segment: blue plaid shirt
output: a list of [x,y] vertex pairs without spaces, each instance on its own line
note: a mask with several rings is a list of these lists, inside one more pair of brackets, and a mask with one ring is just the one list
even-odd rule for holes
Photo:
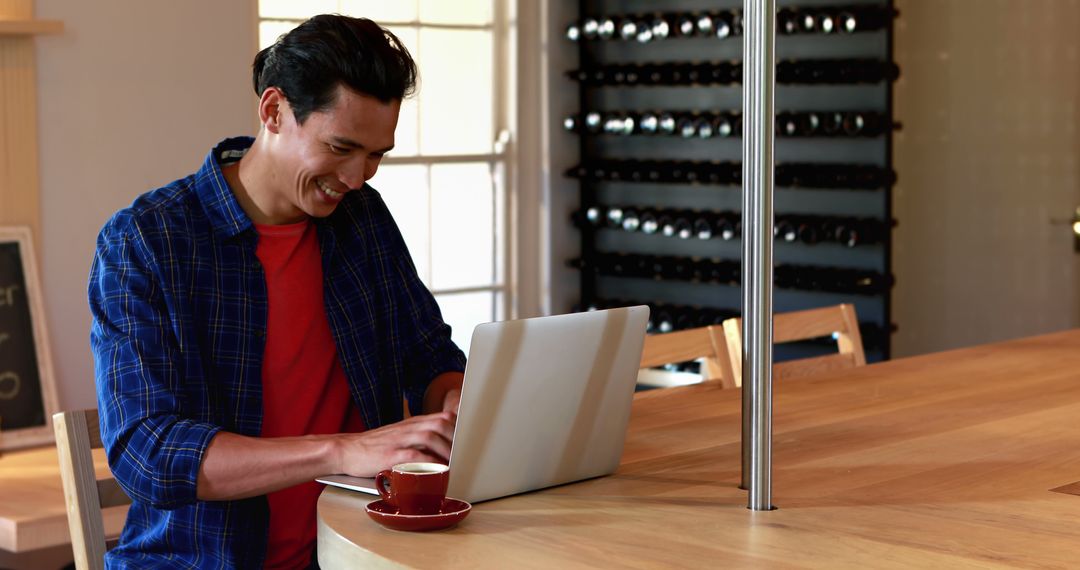
[[[267,316],[266,281],[256,254],[257,233],[225,181],[219,165],[237,160],[253,142],[250,138],[226,139],[210,152],[199,172],[142,196],[108,221],[100,233],[89,282],[89,300],[93,318],[91,341],[95,362],[101,433],[113,474],[133,501],[118,545],[106,554],[108,567],[259,568],[265,557],[269,518],[266,498],[209,502],[196,500],[197,475],[206,447],[218,430],[259,437],[262,423],[262,362]],[[419,280],[401,235],[379,194],[369,186],[348,193],[330,217],[315,220],[323,260],[326,313],[353,399],[369,429],[402,420],[402,397],[417,414],[427,385],[439,373],[464,370],[464,355],[452,342],[433,297]]]

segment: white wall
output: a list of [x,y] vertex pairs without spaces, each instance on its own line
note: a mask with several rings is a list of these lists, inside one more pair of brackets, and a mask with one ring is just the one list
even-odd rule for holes
[[108,217],[140,194],[195,171],[214,143],[228,136],[253,133],[255,100],[250,81],[250,66],[257,47],[254,0],[183,0],[36,0],[36,17],[64,21],[64,34],[37,39],[38,66],[40,155],[43,236],[39,237],[46,308],[61,408],[95,407],[93,367],[88,345],[90,320],[85,287],[97,233]]
[[1026,0],[950,0],[946,1],[900,0],[895,46],[902,76],[895,89],[896,117],[904,126],[895,139],[895,164],[900,177],[893,200],[899,225],[894,235],[894,320],[900,327],[894,338],[894,356],[905,356],[1031,335],[1080,326],[1080,262],[1068,224],[1052,225],[1051,219],[1069,219],[1080,202],[1080,45],[1075,26],[1080,17],[1080,0],[1033,2]]

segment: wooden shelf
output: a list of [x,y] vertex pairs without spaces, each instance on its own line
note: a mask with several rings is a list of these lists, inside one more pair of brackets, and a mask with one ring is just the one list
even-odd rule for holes
[[63,22],[58,20],[6,20],[0,19],[0,37],[5,36],[19,36],[49,34],[59,33],[63,31]]

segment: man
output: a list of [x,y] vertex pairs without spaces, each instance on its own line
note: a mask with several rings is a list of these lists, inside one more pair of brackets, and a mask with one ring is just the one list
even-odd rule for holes
[[[258,54],[253,67],[261,129],[255,138],[226,139],[212,150],[199,172],[142,196],[107,222],[99,236],[89,289],[101,430],[112,471],[133,501],[119,544],[105,556],[110,567],[308,567],[313,561],[318,474],[334,473],[368,477],[396,462],[448,460],[465,361],[429,292],[420,283],[401,236],[378,193],[366,184],[392,146],[401,100],[414,90],[417,67],[397,38],[369,20],[318,15]],[[414,416],[403,421],[403,397]]]

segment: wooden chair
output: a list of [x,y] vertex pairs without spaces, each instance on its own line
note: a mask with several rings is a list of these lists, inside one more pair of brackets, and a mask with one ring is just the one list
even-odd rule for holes
[[70,532],[76,569],[104,569],[104,556],[107,549],[102,516],[102,508],[131,504],[131,500],[113,478],[97,480],[93,460],[92,449],[102,448],[97,409],[56,413],[53,417],[53,421]]
[[[804,376],[816,373],[849,368],[866,364],[865,356],[855,310],[851,304],[841,304],[829,307],[774,314],[773,333],[775,344],[804,340],[834,335],[838,337],[838,353],[829,355],[782,362],[774,365],[774,380]],[[731,365],[729,374],[737,385],[742,386],[742,354],[741,317],[724,320],[723,326]]]
[[735,378],[729,374],[732,369],[722,326],[707,326],[663,334],[652,334],[646,336],[640,368],[649,368],[665,364],[689,361],[704,358],[702,376],[708,381],[717,380],[726,388],[736,386]]

